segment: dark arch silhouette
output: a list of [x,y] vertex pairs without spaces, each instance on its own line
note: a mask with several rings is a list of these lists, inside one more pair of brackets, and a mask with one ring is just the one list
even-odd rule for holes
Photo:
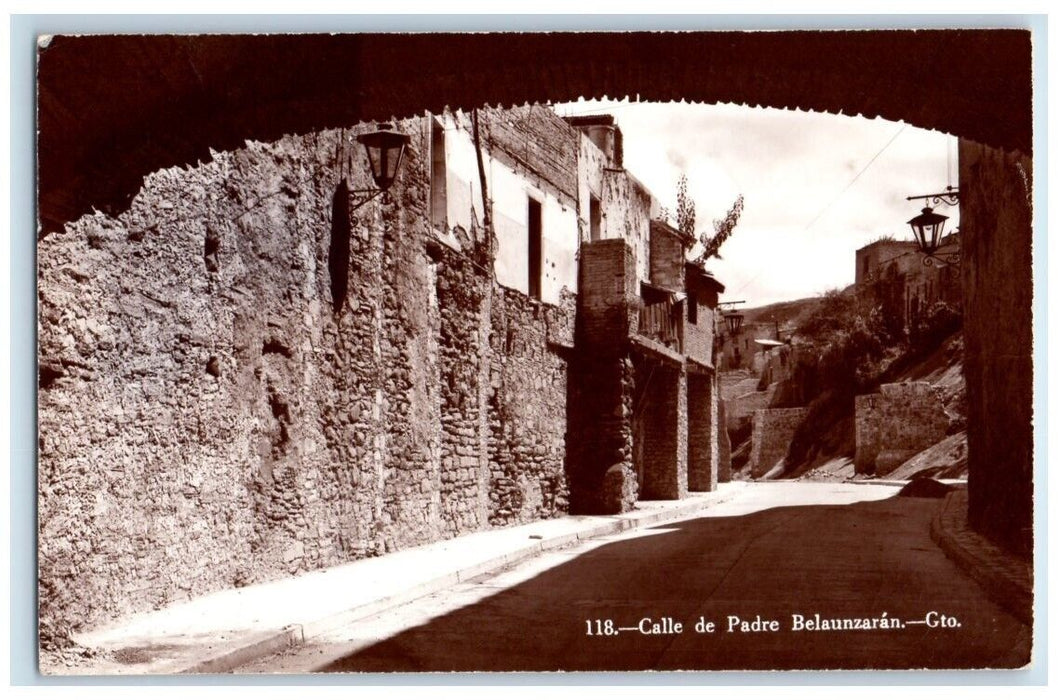
[[160,168],[209,160],[209,149],[232,150],[247,140],[274,140],[284,135],[444,109],[611,96],[656,101],[725,102],[888,118],[950,133],[1008,151],[1031,152],[1031,36],[1028,30],[895,30],[887,31],[481,34],[236,35],[168,36],[56,36],[40,49],[38,66],[39,208],[45,233],[92,210],[121,211],[140,187],[143,176]]

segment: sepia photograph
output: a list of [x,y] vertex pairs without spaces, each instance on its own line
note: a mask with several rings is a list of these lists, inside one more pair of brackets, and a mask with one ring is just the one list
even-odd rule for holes
[[1038,468],[1034,437],[1036,284],[1033,159],[1036,29],[968,24],[940,28],[624,31],[56,33],[36,35],[36,665],[42,677],[272,676],[385,678],[388,674],[682,672],[690,679],[721,671],[1003,671],[1009,683],[1044,663],[1035,647]]

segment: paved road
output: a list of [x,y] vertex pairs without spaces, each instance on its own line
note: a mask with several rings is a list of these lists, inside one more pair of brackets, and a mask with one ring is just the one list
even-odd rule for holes
[[[986,599],[981,590],[945,557],[928,536],[929,522],[940,502],[934,499],[895,498],[895,487],[808,483],[751,484],[733,500],[710,509],[708,516],[591,542],[534,559],[511,570],[459,586],[334,631],[288,653],[261,661],[236,672],[444,671],[870,669],[965,668],[1016,668],[1029,663],[1032,630]],[[855,630],[821,628],[860,624]]]

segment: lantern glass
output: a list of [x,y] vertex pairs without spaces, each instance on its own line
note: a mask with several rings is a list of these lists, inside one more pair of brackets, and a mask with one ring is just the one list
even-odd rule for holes
[[370,164],[373,179],[377,187],[383,191],[388,190],[396,179],[405,149],[410,140],[409,136],[393,130],[392,124],[380,124],[377,131],[358,135],[357,140],[365,146]]
[[385,178],[387,182],[392,183],[395,179],[399,169],[404,150],[403,143],[398,146],[387,148],[384,152],[384,166],[381,171],[385,173]]
[[927,255],[933,254],[939,248],[945,222],[949,217],[934,213],[931,207],[924,207],[921,214],[907,222],[911,227],[920,248]]
[[738,312],[730,312],[725,315],[725,321],[729,331],[733,335],[738,335],[744,320],[744,315]]
[[381,159],[384,152],[381,148],[369,146],[365,144],[373,180],[377,183],[378,182],[383,171]]

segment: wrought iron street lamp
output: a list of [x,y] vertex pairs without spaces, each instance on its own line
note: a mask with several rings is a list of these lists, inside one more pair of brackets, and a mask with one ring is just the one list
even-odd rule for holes
[[[723,353],[728,338],[732,338],[736,366],[740,364],[737,358],[738,352],[736,337],[740,330],[744,319],[744,314],[732,309],[726,310],[722,307],[745,303],[743,300],[719,302],[717,306],[718,314],[714,314],[714,326],[715,332],[712,353],[714,362],[718,368],[717,356]],[[724,324],[719,323],[720,318],[723,318]]]
[[960,193],[958,189],[948,184],[944,192],[924,195],[908,196],[906,199],[910,201],[918,199],[924,199],[932,203],[933,206],[943,203],[949,206],[956,206],[959,202]]
[[[742,300],[719,302],[718,306],[721,315],[725,322],[728,333],[733,336],[738,334],[744,320],[743,314],[734,309],[724,309],[725,306],[731,306],[746,303]],[[721,330],[720,335],[721,343],[724,335]]]
[[[958,265],[960,260],[960,252],[956,250],[952,252],[942,253],[937,252],[942,244],[944,226],[949,217],[935,212],[931,206],[925,206],[919,215],[914,217],[907,222],[911,227],[920,250],[924,255],[923,264],[927,266],[933,266],[936,260],[940,260],[949,265]],[[959,201],[959,191],[948,185],[945,192],[925,195],[908,196],[906,200],[924,199],[931,202],[934,206],[942,203],[951,206],[957,205]]]
[[949,217],[934,212],[931,207],[923,207],[922,213],[907,222],[911,227],[921,251],[931,257],[939,247],[945,223]]
[[407,145],[411,141],[409,136],[397,131],[388,123],[380,123],[376,131],[361,134],[357,136],[357,141],[365,146],[371,170],[372,177],[376,185],[375,188],[352,190],[351,194],[361,197],[350,208],[354,210],[364,205],[390,188],[395,180],[400,168]]
[[737,311],[724,312],[724,320],[731,335],[733,336],[738,334],[744,322],[744,314]]

